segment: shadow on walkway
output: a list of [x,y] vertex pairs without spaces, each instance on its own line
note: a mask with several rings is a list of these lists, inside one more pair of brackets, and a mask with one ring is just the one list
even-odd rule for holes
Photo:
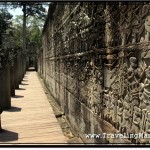
[[15,89],[18,90],[27,90],[24,88],[18,88],[20,89]]
[[[65,138],[61,128],[55,116],[52,108],[45,94],[36,72],[34,71],[28,73],[28,82],[22,82],[21,86],[19,83],[20,88],[24,89],[25,88],[27,90],[16,90],[16,96],[14,96],[11,100],[11,104],[13,107],[8,110],[7,110],[2,113],[1,120],[2,128],[4,128],[3,132],[0,132],[0,145],[3,144],[11,144],[11,142],[14,144],[32,143],[36,144],[37,143],[49,144],[49,143],[53,144],[54,143],[66,143],[66,138]],[[26,86],[23,85],[25,84]]]
[[0,132],[0,142],[7,142],[14,141],[18,140],[18,133],[17,133],[10,131],[2,129]]
[[4,111],[8,112],[20,112],[22,108],[12,106],[11,109],[7,110]]
[[25,96],[18,95],[14,95],[16,96],[12,96],[12,98],[23,98]]
[[19,85],[28,85],[30,84],[22,83]]

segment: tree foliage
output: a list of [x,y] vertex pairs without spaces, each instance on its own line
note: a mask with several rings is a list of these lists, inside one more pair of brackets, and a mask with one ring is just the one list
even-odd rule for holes
[[7,2],[7,6],[8,4],[11,8],[15,8],[14,9],[18,7],[22,8],[22,10],[24,13],[23,6],[26,6],[26,17],[31,16],[33,16],[39,19],[45,19],[46,14],[46,10],[45,7],[42,6],[47,5],[50,3],[36,2]]
[[37,45],[38,49],[39,48],[42,46],[42,42],[41,38],[42,28],[41,27],[43,26],[44,22],[41,22],[43,21],[39,19],[35,19],[34,17],[32,17],[29,19],[30,21],[28,29],[29,29],[28,32],[29,30],[29,35],[28,36],[29,42],[35,41]]
[[[42,28],[44,23],[45,22],[40,19],[36,19],[35,17],[28,17],[28,20],[26,26],[26,35],[27,43],[29,43],[33,41],[35,41],[37,45],[38,48],[40,48],[42,44],[41,39]],[[23,43],[23,42],[22,38],[18,38],[18,37],[22,37],[22,33],[23,29],[22,25],[23,19],[22,15],[18,15],[13,21],[13,34],[15,41],[15,43],[17,47],[21,47]]]
[[13,32],[12,30],[13,34],[13,37],[15,41],[15,47],[22,47],[23,42],[22,41],[22,37],[21,39],[22,35],[22,30],[23,32],[22,28],[22,24],[23,20],[22,15],[17,15],[19,16],[16,16],[15,20],[14,18],[12,22],[13,22],[12,28],[13,26]]
[[12,16],[8,11],[4,9],[0,9],[0,47],[2,44],[2,33],[5,33],[7,29],[9,29],[11,26],[11,22]]
[[[27,20],[29,16],[35,17],[36,19],[45,20],[46,14],[46,10],[43,6],[44,3],[42,2],[6,2],[6,4],[12,8],[14,8],[14,9],[18,7],[22,8],[23,14],[23,27],[22,34],[23,40],[22,47],[23,45],[23,50],[26,51],[27,37],[27,21],[29,20]],[[32,31],[35,32],[29,37],[32,39],[36,39],[34,40],[39,41],[38,38],[39,40],[38,36],[39,38],[40,29],[37,28],[37,25],[35,30],[34,28]],[[37,35],[38,37],[36,37]]]

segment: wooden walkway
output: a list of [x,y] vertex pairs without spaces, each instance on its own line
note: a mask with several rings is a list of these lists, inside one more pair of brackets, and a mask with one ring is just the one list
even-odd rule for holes
[[12,107],[10,110],[2,112],[1,119],[3,131],[0,134],[0,145],[3,144],[36,144],[54,144],[58,143],[62,144],[67,142],[65,138],[54,114],[50,104],[44,92],[44,91],[35,71],[28,71],[25,76],[18,90],[16,90],[16,96],[12,98]]

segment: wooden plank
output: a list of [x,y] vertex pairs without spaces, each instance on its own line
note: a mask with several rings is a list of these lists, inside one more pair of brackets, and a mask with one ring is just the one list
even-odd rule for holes
[[12,97],[12,107],[9,111],[4,111],[1,116],[2,127],[4,131],[0,133],[0,144],[7,144],[11,143],[16,144],[27,143],[50,143],[48,144],[55,143],[66,143],[66,139],[53,112],[52,108],[49,103],[47,99],[46,95],[40,83],[36,73],[36,72],[31,71],[33,72],[28,72],[25,76],[26,80],[23,80],[22,83],[28,84],[26,85],[22,84],[18,86],[23,90],[16,90],[16,97]]

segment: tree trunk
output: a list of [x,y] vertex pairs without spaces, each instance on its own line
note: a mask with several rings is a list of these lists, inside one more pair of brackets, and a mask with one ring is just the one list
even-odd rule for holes
[[26,4],[24,2],[23,7],[23,52],[26,52]]

